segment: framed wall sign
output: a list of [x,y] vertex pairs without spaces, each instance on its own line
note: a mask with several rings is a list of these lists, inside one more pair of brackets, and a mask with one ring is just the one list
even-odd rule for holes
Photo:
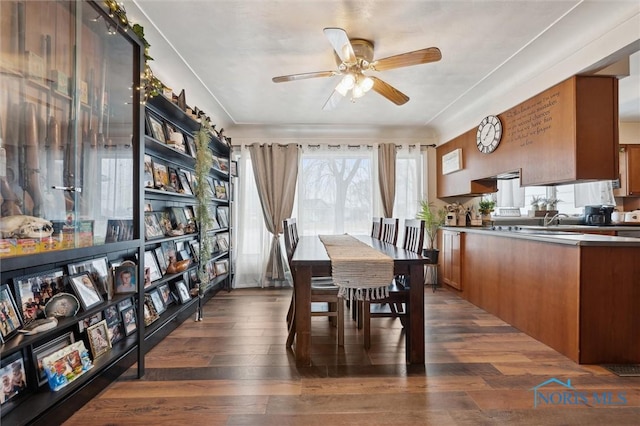
[[444,175],[458,171],[463,169],[462,158],[462,151],[460,147],[442,156],[442,174]]

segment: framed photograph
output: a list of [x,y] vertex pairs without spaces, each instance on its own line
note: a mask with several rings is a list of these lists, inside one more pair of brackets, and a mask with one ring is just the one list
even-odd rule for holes
[[109,290],[112,286],[112,277],[109,271],[108,260],[106,256],[98,258],[84,261],[67,265],[69,275],[74,275],[83,272],[88,272],[101,295],[108,294]]
[[17,333],[22,324],[22,323],[18,309],[8,285],[6,284],[0,286],[0,332],[3,342]]
[[174,241],[166,241],[161,243],[162,250],[164,257],[165,263],[167,266],[173,262],[177,262],[177,255]]
[[149,293],[155,309],[158,314],[159,315],[163,313],[166,309],[162,296],[158,290],[159,289],[155,289],[149,292]]
[[181,280],[181,281],[176,282],[176,289],[182,305],[192,299],[190,295],[186,284],[185,281]]
[[149,123],[149,127],[151,131],[151,136],[155,139],[163,143],[166,143],[166,139],[164,130],[164,126],[162,120],[152,114],[147,112],[146,115]]
[[184,192],[183,193],[190,195],[194,195],[193,194],[189,180],[189,179],[186,174],[183,170],[179,170],[178,173],[178,177],[180,185],[180,189]]
[[153,170],[154,186],[159,189],[166,188],[169,184],[169,180],[168,169],[166,165],[157,161],[158,160],[152,160]]
[[44,344],[33,348],[33,363],[36,367],[38,379],[38,386],[41,386],[47,383],[47,377],[42,363],[42,359],[59,350],[74,343],[75,340],[73,332],[68,332]]
[[213,155],[212,158],[212,167],[217,170],[221,170],[219,158],[217,156]]
[[177,129],[174,125],[166,121],[165,122],[165,126],[166,134],[167,138],[166,143],[173,148],[182,152],[186,152],[184,136],[182,132]]
[[80,333],[81,333],[88,328],[88,327],[97,323],[103,319],[103,315],[102,312],[97,312],[97,313],[89,317],[83,318],[78,324],[78,328]]
[[87,310],[103,302],[103,299],[96,287],[88,272],[84,272],[77,275],[68,277],[70,284],[77,296],[84,310]]
[[216,261],[214,265],[216,273],[216,276],[224,275],[224,274],[228,273],[228,261],[226,260],[222,260],[220,261]]
[[215,261],[212,259],[210,259],[205,266],[205,269],[207,273],[208,280],[210,281],[214,279],[217,275],[215,268]]
[[51,390],[56,391],[75,380],[87,371],[94,367],[82,340],[72,343],[72,344],[50,354],[42,359],[43,367],[47,375],[47,379]]
[[218,179],[214,179],[213,181],[215,194],[215,198],[222,199],[226,199],[227,197],[226,191],[224,186],[222,182]]
[[125,335],[128,336],[135,332],[137,329],[137,325],[135,312],[135,308],[132,306],[124,309],[121,313],[123,326]]
[[237,177],[238,175],[237,165],[237,161],[230,161],[229,171],[231,176],[233,177]]
[[151,156],[145,154],[144,157],[144,186],[147,188],[153,188],[155,185],[154,181],[153,168],[153,164]]
[[107,233],[105,238],[105,242],[110,243],[110,242],[129,241],[133,239],[133,228],[134,228],[132,219],[109,219],[107,222]]
[[195,263],[199,263],[200,246],[200,242],[196,240],[193,240],[189,241],[190,250],[191,250],[192,257]]
[[150,251],[145,251],[144,257],[144,261],[145,267],[148,267],[150,271],[150,279],[152,282],[162,278],[162,273],[160,272],[160,268],[157,262],[154,252],[149,250]]
[[219,224],[220,222],[221,227],[225,227],[223,228],[229,227],[229,207],[227,206],[218,206],[216,210],[217,217]]
[[144,309],[144,318],[145,326],[149,325],[156,321],[159,317],[158,313],[156,312],[154,304],[149,294],[145,294]]
[[87,334],[93,358],[95,359],[109,351],[111,348],[111,342],[109,338],[107,322],[103,320],[87,328]]
[[154,249],[154,252],[156,256],[160,270],[163,276],[167,273],[166,272],[168,265],[166,262],[166,260],[163,252],[162,247],[158,247]]
[[115,269],[115,280],[114,293],[117,294],[136,293],[137,289],[137,266],[131,262],[124,262]]
[[50,270],[13,278],[14,287],[16,298],[16,303],[25,325],[33,320],[45,317],[44,311],[44,307],[47,301],[54,295],[65,291],[63,269]]
[[172,167],[168,167],[169,185],[173,191],[178,192],[180,191],[180,183],[178,175],[178,171],[176,168]]
[[0,371],[3,392],[0,392],[0,404],[3,405],[16,398],[21,394],[27,391],[26,373],[25,370],[24,360],[22,356],[22,351],[19,351],[2,360]]
[[116,343],[123,339],[125,336],[122,322],[117,322],[110,325],[108,325],[108,334],[112,348],[115,343]]
[[158,286],[158,291],[162,297],[163,302],[165,307],[169,306],[170,305],[175,302],[168,283],[161,284],[163,285]]
[[229,161],[227,158],[221,157],[219,159],[220,166],[220,170],[226,173],[229,173]]
[[118,309],[121,312],[128,308],[133,306],[133,300],[130,298],[126,298],[128,299],[121,300],[121,301],[117,303]]
[[198,272],[197,269],[192,269],[189,273],[189,279],[190,285],[193,289],[194,288],[198,287],[201,282],[198,276]]
[[156,214],[160,227],[163,231],[166,236],[170,236],[174,230],[171,222],[171,218],[169,212],[167,211],[164,211],[160,212],[156,212]]
[[104,318],[107,323],[108,327],[116,323],[120,322],[120,316],[119,314],[117,305],[111,305],[104,310]]
[[228,251],[229,249],[229,234],[225,232],[225,233],[218,234],[216,238],[217,240],[218,245],[221,251]]
[[194,138],[189,134],[185,134],[186,144],[188,148],[189,154],[194,158],[196,158],[197,153],[196,148],[196,146]]
[[170,213],[172,224],[173,229],[181,229],[187,226],[189,222],[188,221],[184,211],[184,207],[170,207]]
[[150,240],[164,237],[165,235],[164,231],[161,227],[158,220],[157,215],[153,212],[145,213],[144,219],[145,223],[145,239]]

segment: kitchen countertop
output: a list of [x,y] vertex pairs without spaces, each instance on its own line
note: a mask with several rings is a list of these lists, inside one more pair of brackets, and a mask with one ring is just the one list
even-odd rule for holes
[[516,226],[511,229],[492,229],[495,227],[442,227],[442,229],[453,231],[484,234],[499,237],[523,239],[541,242],[569,245],[582,246],[593,246],[640,247],[640,238],[579,233],[582,231],[640,231],[640,226],[619,225],[605,226],[570,225],[553,225],[547,226]]

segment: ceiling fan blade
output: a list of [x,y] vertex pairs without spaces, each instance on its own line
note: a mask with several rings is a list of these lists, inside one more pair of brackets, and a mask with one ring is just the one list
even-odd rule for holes
[[428,48],[400,54],[377,60],[370,64],[369,68],[377,71],[381,71],[398,68],[439,61],[442,56],[440,50],[435,47]]
[[319,77],[331,77],[338,74],[336,71],[323,71],[321,72],[316,72],[297,74],[281,76],[275,77],[271,79],[275,83],[300,80]]
[[340,103],[344,96],[339,92],[336,90],[334,90],[323,106],[323,110],[327,111],[335,109],[339,103]]
[[341,61],[347,64],[355,64],[357,61],[352,45],[345,30],[338,28],[324,28],[324,33]]
[[387,83],[375,77],[371,76],[370,77],[374,82],[372,89],[383,96],[397,105],[402,105],[409,101],[409,97],[404,94]]

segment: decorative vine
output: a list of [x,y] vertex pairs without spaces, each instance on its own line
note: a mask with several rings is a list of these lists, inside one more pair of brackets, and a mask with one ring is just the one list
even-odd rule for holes
[[198,268],[199,288],[199,294],[203,295],[209,280],[206,266],[211,258],[212,246],[212,240],[207,231],[213,227],[213,219],[211,213],[211,205],[212,199],[210,191],[207,190],[208,183],[206,179],[210,172],[213,164],[213,154],[209,147],[211,132],[208,121],[204,121],[195,135],[196,151],[195,174],[197,186],[195,192],[196,202],[196,219],[199,225],[200,235],[200,264]]
[[150,98],[157,96],[162,93],[164,85],[153,73],[148,62],[154,59],[149,54],[150,43],[144,38],[144,30],[143,26],[136,24],[132,25],[126,15],[126,11],[122,3],[118,3],[114,0],[106,0],[104,1],[109,11],[109,16],[117,19],[118,25],[122,25],[125,32],[130,28],[137,35],[144,45],[144,72],[141,80],[141,85],[144,90],[144,95],[143,104]]

